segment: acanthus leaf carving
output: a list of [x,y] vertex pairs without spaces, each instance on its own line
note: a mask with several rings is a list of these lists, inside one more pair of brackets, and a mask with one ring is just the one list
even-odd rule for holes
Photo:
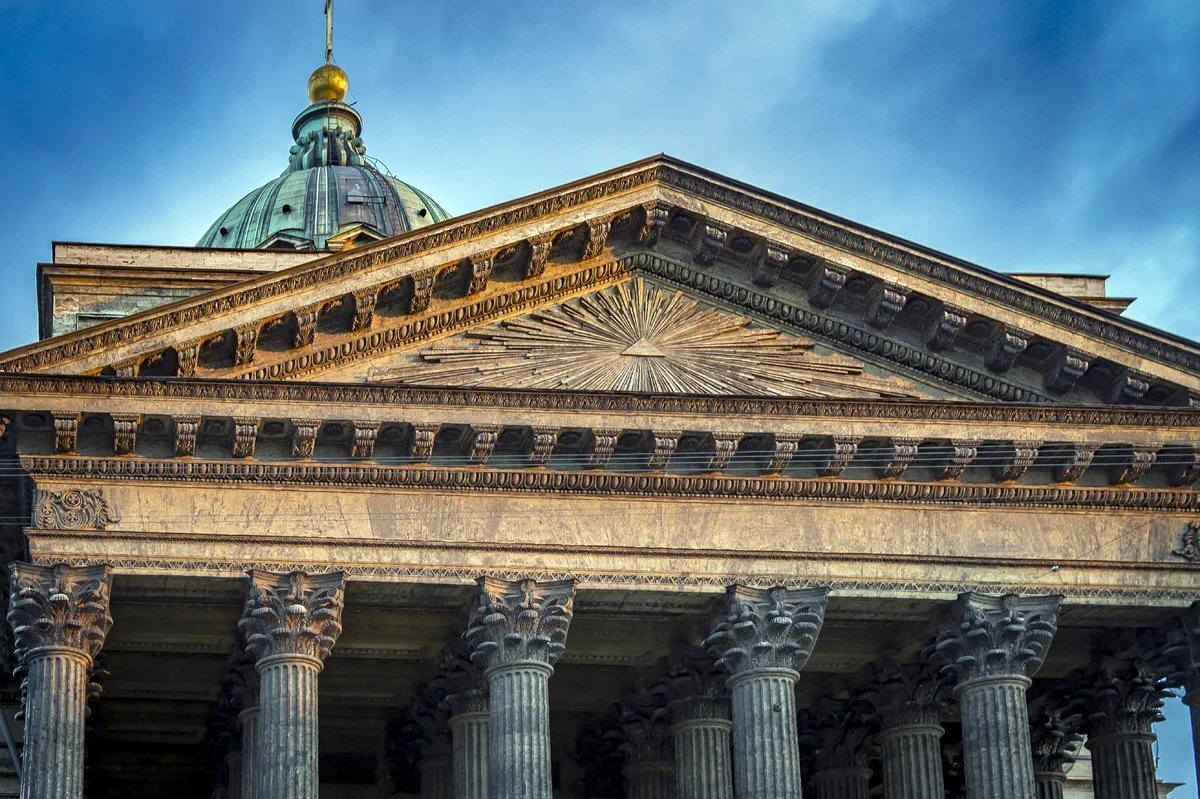
[[908,290],[901,286],[881,281],[875,284],[868,293],[865,320],[868,324],[877,329],[883,330],[889,327],[908,302]]
[[768,244],[764,246],[757,262],[752,279],[755,284],[764,288],[771,288],[777,284],[782,270],[790,258],[790,250]]
[[250,574],[250,585],[242,617],[237,626],[244,636],[246,653],[258,663],[269,657],[290,655],[303,657],[323,662],[329,655],[341,631],[341,621],[344,598],[345,577],[341,572],[322,574],[306,574],[301,572],[279,573],[254,570]]
[[176,367],[177,376],[184,377],[191,377],[195,376],[198,364],[200,345],[200,341],[192,341],[187,343],[175,345],[176,359]]
[[593,430],[591,450],[589,454],[588,469],[602,469],[606,468],[612,457],[621,431],[616,429],[598,428]]
[[293,419],[292,424],[292,442],[291,451],[292,457],[305,459],[312,458],[314,454],[316,438],[321,424],[320,420]]
[[710,220],[706,220],[697,226],[699,232],[693,254],[695,262],[702,265],[712,265],[724,247],[732,228],[720,223]]
[[828,453],[828,457],[822,459],[817,466],[818,475],[824,477],[836,477],[842,474],[856,455],[863,436],[852,436],[836,435],[830,437],[825,444],[827,448],[822,450]]
[[239,366],[249,364],[254,360],[259,333],[258,322],[237,327],[234,331],[234,365]]
[[531,431],[529,462],[534,466],[544,466],[549,460],[557,443],[559,435],[559,428],[550,426],[534,426]]
[[493,253],[489,252],[474,255],[467,259],[468,281],[466,292],[469,295],[481,292],[487,288],[495,262]]
[[251,417],[233,417],[233,426],[232,455],[236,458],[249,458],[254,456],[260,419]]
[[988,343],[984,358],[984,362],[987,368],[994,372],[1003,373],[1009,370],[1014,364],[1018,356],[1025,351],[1028,346],[1029,340],[1028,336],[1005,325],[998,325],[992,337]]
[[81,414],[77,412],[70,413],[64,412],[52,412],[55,437],[55,451],[59,454],[74,454],[77,447],[79,422]]
[[428,309],[431,301],[436,278],[436,269],[430,268],[412,275],[413,287],[408,310],[410,314],[420,313]]
[[931,315],[926,328],[925,337],[926,346],[935,351],[940,351],[950,348],[954,343],[958,335],[966,325],[966,313],[960,309],[950,306],[943,305],[935,309]]
[[1107,656],[1098,659],[1087,667],[1074,673],[1067,679],[1079,689],[1073,693],[1071,705],[1085,720],[1085,731],[1090,739],[1121,733],[1151,734],[1154,724],[1163,720],[1161,709],[1170,689],[1149,660],[1135,654],[1121,657]]
[[944,660],[960,685],[975,679],[999,676],[1030,678],[1038,671],[1057,629],[1061,598],[1056,596],[1024,597],[1012,594],[997,596],[970,592],[960,595],[954,610],[943,625],[933,651]]
[[1064,394],[1074,388],[1079,379],[1088,369],[1090,365],[1088,358],[1084,353],[1068,348],[1064,348],[1055,356],[1044,376],[1044,384],[1047,390],[1056,395]]
[[201,417],[197,415],[181,415],[172,417],[173,435],[173,448],[176,456],[183,457],[190,457],[196,454],[197,439]]
[[652,247],[656,245],[666,224],[669,214],[669,207],[661,203],[655,202],[643,205],[644,221],[638,235],[638,243],[647,247]]
[[353,437],[350,454],[352,458],[361,459],[370,458],[373,454],[381,424],[377,422],[355,421],[351,424],[353,428]]
[[589,221],[585,225],[584,241],[581,254],[581,260],[588,260],[598,257],[602,254],[610,232],[612,223],[612,217],[607,217]]
[[482,576],[478,581],[477,599],[464,637],[472,648],[472,658],[487,669],[515,663],[534,661],[552,666],[565,651],[567,636],[572,619],[575,594],[575,580],[541,581],[530,579],[511,581]]
[[819,309],[825,309],[830,307],[845,284],[849,273],[843,268],[821,261],[812,266],[808,281],[808,292],[810,305]]
[[413,424],[410,450],[410,456],[414,462],[421,463],[427,462],[431,457],[440,426],[432,424]]
[[1035,462],[1043,443],[1039,440],[1015,440],[999,454],[999,464],[993,470],[994,479],[998,482],[1013,482],[1019,480]]
[[111,414],[114,431],[114,438],[113,447],[115,455],[125,455],[134,454],[136,447],[137,433],[141,418],[139,414],[119,413]]
[[783,586],[760,588],[738,584],[727,587],[727,610],[715,620],[712,630],[704,645],[731,674],[736,675],[759,669],[802,669],[809,659],[823,625],[827,598],[825,589],[788,589]]
[[682,434],[682,430],[656,430],[651,433],[652,443],[652,448],[647,466],[648,470],[660,470],[666,468],[678,445],[679,440]]
[[314,343],[320,306],[310,305],[293,311],[294,319],[293,347],[298,348],[308,347]]
[[34,522],[37,528],[55,530],[104,530],[120,521],[120,516],[114,505],[108,501],[102,489],[82,489],[73,488],[60,491],[37,489],[34,512]]
[[727,673],[710,653],[700,646],[682,646],[674,648],[659,664],[661,685],[675,724],[694,719],[731,719],[730,701],[726,688]]
[[712,434],[713,446],[713,453],[704,470],[712,472],[724,470],[729,465],[737,451],[742,436],[741,432],[716,432]]
[[45,648],[67,648],[81,653],[91,661],[97,656],[113,623],[110,613],[111,576],[107,566],[72,567],[63,565],[41,566],[18,562],[10,565],[10,599],[7,617],[13,631],[15,650],[22,663]]
[[537,277],[544,274],[548,263],[553,241],[552,236],[540,236],[527,241],[528,253],[524,271],[526,279]]
[[491,458],[495,448],[501,428],[499,425],[480,425],[472,425],[471,442],[468,457],[471,464],[478,465],[486,465]]
[[951,688],[947,673],[926,661],[903,662],[890,654],[868,667],[870,682],[860,697],[870,707],[884,730],[921,725],[939,725],[951,702]]
[[351,324],[351,329],[356,331],[369,329],[374,321],[379,292],[377,287],[371,287],[353,292],[354,314]]

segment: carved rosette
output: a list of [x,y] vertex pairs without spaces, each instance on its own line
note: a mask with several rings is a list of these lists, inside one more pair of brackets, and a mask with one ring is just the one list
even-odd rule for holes
[[311,575],[300,572],[283,574],[255,570],[250,573],[250,587],[239,629],[245,637],[246,652],[261,666],[263,659],[279,656],[299,656],[322,662],[329,654],[340,632],[345,582],[343,573]]
[[873,682],[861,694],[862,701],[872,708],[874,715],[884,730],[914,726],[939,726],[950,704],[951,687],[945,672],[927,662],[902,663],[892,658],[887,658],[867,668]]
[[705,645],[717,658],[718,662],[734,675],[760,669],[792,669],[798,671],[807,663],[822,627],[827,599],[825,589],[790,590],[782,586],[765,589],[734,584],[727,589],[728,613],[717,619]]
[[960,595],[953,615],[943,626],[935,647],[935,652],[945,659],[960,685],[972,680],[991,677],[1032,677],[1040,667],[1057,628],[1057,621],[1061,597],[1021,597],[1016,595],[992,596],[972,592]]
[[512,664],[533,661],[553,665],[563,653],[573,612],[575,580],[541,582],[531,579],[512,581],[483,576],[479,580],[477,599],[465,637],[473,651],[472,658],[486,669]]
[[696,719],[729,719],[731,714],[729,697],[725,686],[727,675],[712,656],[701,647],[687,646],[674,649],[660,664],[661,688],[667,700],[675,724]]
[[120,521],[120,517],[113,505],[109,503],[101,489],[67,489],[60,491],[43,490],[39,489],[35,500],[34,521],[38,528],[57,530],[103,530]]
[[111,575],[107,566],[74,567],[59,565],[47,567],[18,562],[9,565],[10,599],[7,618],[12,628],[16,653],[22,664],[46,649],[70,649],[82,654],[91,662],[99,653],[113,622],[110,612]]

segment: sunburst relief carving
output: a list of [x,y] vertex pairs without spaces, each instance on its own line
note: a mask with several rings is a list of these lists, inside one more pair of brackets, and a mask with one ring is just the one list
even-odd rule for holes
[[372,374],[373,380],[419,385],[484,386],[514,388],[601,390],[660,393],[723,394],[863,398],[920,396],[914,387],[904,381],[868,376],[860,364],[848,358],[816,355],[813,342],[752,324],[750,320],[702,305],[677,291],[663,289],[638,278],[527,315],[503,321],[441,341],[418,352],[414,362]]

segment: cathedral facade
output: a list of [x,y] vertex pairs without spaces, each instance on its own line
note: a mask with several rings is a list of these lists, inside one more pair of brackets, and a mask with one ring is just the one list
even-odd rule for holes
[[0,478],[9,621],[9,748],[23,799],[178,797],[264,799],[415,796],[466,799],[800,799],[1029,799],[1081,795],[1150,799],[1170,790],[1155,779],[1154,726],[1167,693],[1183,689],[1196,723],[1200,692],[1200,345],[1121,317],[1127,300],[1106,296],[1102,276],[1004,275],[662,155],[457,218],[368,158],[343,72],[327,64],[309,80],[310,105],[295,119],[286,171],[221,214],[194,248],[60,243],[38,273],[41,341],[0,355]]

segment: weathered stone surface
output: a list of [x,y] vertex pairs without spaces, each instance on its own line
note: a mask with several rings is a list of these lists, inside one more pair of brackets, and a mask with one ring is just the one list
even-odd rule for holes
[[812,770],[812,786],[817,799],[866,799],[868,793],[873,745],[874,720],[856,695],[846,699],[823,698],[812,708],[803,713],[800,718],[802,761],[807,761]]
[[904,663],[888,657],[868,670],[873,681],[861,695],[862,702],[872,707],[881,729],[876,738],[881,746],[885,798],[890,799],[944,799],[945,789],[942,765],[941,740],[944,733],[941,721],[949,703],[950,682],[943,672],[927,661]]
[[487,682],[484,678],[482,666],[471,659],[470,650],[465,641],[458,639],[447,646],[440,657],[439,672],[435,682],[445,691],[443,706],[451,739],[451,761],[453,792],[458,799],[488,799],[488,748],[490,701]]
[[942,628],[935,649],[948,663],[947,667],[957,678],[955,694],[959,702],[963,728],[965,776],[968,794],[973,799],[1032,799],[1036,796],[1025,693],[1041,663],[1057,629],[1057,619],[1060,602],[1057,597],[990,596],[972,593],[961,595],[952,614]]
[[730,701],[725,686],[727,675],[716,663],[715,659],[701,647],[678,647],[660,663],[661,686],[668,700],[668,707],[671,712],[676,783],[679,799],[733,799],[733,776],[731,742],[732,726]]
[[1031,750],[1033,758],[1033,767],[1038,799],[1062,799],[1067,772],[1075,762],[1083,737],[1080,731],[1083,719],[1071,706],[1069,695],[1071,682],[1065,681],[1043,692],[1029,704]]
[[717,619],[705,644],[732,675],[728,683],[732,694],[734,733],[734,766],[736,794],[740,799],[800,799],[801,789],[794,685],[814,646],[823,623],[826,599],[824,590],[789,590],[781,586],[765,590],[734,584],[727,591],[728,612]]

